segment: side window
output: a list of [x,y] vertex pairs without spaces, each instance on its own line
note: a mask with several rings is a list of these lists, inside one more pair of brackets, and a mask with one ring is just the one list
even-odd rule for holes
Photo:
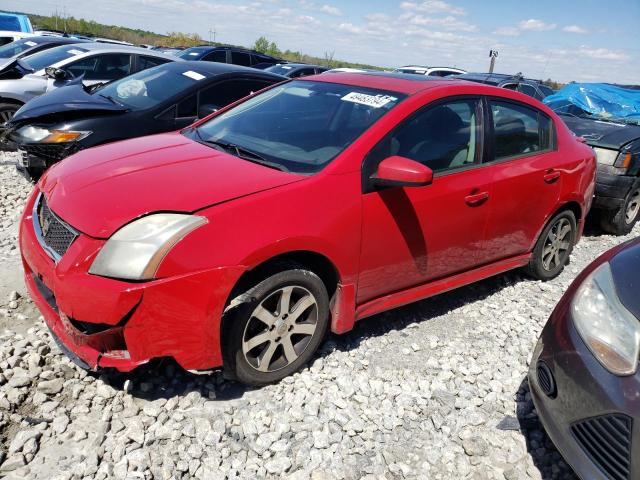
[[549,149],[552,145],[552,124],[550,119],[542,113],[530,107],[510,102],[504,102],[496,100],[490,100],[495,143],[495,160],[519,156]]
[[261,89],[269,85],[269,82],[254,80],[229,80],[220,82],[205,89],[200,92],[200,96],[199,103],[200,107],[207,106],[219,109],[235,101]]
[[374,156],[373,164],[377,164],[386,157],[397,155],[417,161],[429,167],[436,173],[459,168],[476,163],[482,152],[482,135],[480,127],[481,112],[480,103],[477,99],[456,100],[426,107],[405,121],[376,145],[370,154]]
[[124,77],[130,73],[130,65],[131,59],[130,55],[124,54],[105,54],[85,58],[69,64],[65,69],[75,77],[83,75],[85,80],[114,80]]
[[292,73],[291,78],[297,78],[312,75],[316,72],[314,68],[305,68],[299,70],[293,74]]
[[227,54],[226,50],[216,50],[212,52],[205,56],[203,60],[217,62],[222,63],[226,63],[227,60],[226,55]]
[[144,70],[150,68],[169,62],[169,60],[164,58],[145,56],[138,56],[138,71]]
[[251,58],[250,54],[244,52],[240,52],[234,51],[232,49],[231,54],[232,59],[231,63],[234,64],[244,66],[251,66]]
[[534,98],[539,98],[539,96],[536,91],[536,90],[533,86],[526,84],[519,84],[517,90],[518,91]]
[[197,96],[194,94],[183,100],[177,105],[177,111],[176,118],[197,117]]

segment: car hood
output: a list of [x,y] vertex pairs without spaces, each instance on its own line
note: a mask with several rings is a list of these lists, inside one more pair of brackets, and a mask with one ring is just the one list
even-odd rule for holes
[[624,145],[640,137],[640,126],[631,124],[615,123],[587,118],[583,118],[567,115],[560,115],[570,130],[577,135],[585,138],[590,146],[608,148],[618,150]]
[[175,132],[118,142],[82,151],[66,159],[49,170],[40,181],[39,188],[44,192],[51,210],[76,229],[94,238],[107,238],[123,225],[145,214],[162,211],[191,212],[272,188],[303,180],[305,176],[287,173],[243,160],[191,140]]
[[116,104],[97,94],[91,94],[86,91],[81,84],[77,84],[56,89],[46,94],[33,99],[26,104],[15,114],[10,123],[21,123],[26,120],[32,120],[43,116],[68,112],[72,114],[76,117],[79,112],[93,113],[122,112],[128,110],[124,106]]
[[616,288],[616,292],[621,301],[624,305],[636,318],[640,319],[640,297],[637,292],[640,286],[640,279],[637,274],[640,269],[640,239],[633,239],[625,244],[609,261]]

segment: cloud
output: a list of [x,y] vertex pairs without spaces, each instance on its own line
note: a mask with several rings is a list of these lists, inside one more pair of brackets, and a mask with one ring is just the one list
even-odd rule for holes
[[473,32],[479,29],[474,25],[458,19],[454,16],[450,16],[435,18],[409,12],[402,15],[399,19],[412,25],[425,26],[433,26],[442,28],[446,30],[450,30],[468,32]]
[[590,48],[586,46],[581,46],[578,50],[578,54],[595,59],[604,60],[612,60],[619,61],[628,60],[631,58],[627,53],[613,51],[605,48]]
[[541,31],[547,31],[555,29],[557,25],[555,24],[548,24],[541,20],[533,19],[524,20],[519,22],[518,26],[521,30],[534,31],[540,32]]
[[325,4],[320,7],[320,11],[329,15],[336,16],[342,16],[342,13],[340,9],[334,6],[332,6]]
[[520,30],[519,30],[515,27],[500,27],[493,32],[493,33],[497,35],[504,36],[509,36],[513,37],[521,35],[520,34]]
[[579,34],[588,34],[589,32],[588,30],[584,28],[577,25],[570,25],[563,27],[563,31],[565,32]]
[[444,13],[452,15],[465,15],[466,13],[465,8],[457,7],[441,0],[427,0],[420,3],[410,2],[402,2],[400,6],[402,9],[412,11],[425,12],[431,14]]
[[332,16],[338,17],[343,15],[342,11],[337,7],[332,5],[326,4],[319,5],[314,2],[310,0],[299,0],[300,6],[305,9],[322,13]]

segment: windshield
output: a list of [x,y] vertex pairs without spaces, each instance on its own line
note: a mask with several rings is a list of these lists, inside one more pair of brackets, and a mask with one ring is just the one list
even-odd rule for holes
[[30,68],[36,72],[61,61],[86,52],[87,50],[72,44],[47,49],[26,57],[20,60]]
[[19,19],[15,16],[4,15],[0,15],[0,30],[11,31],[21,32],[22,30]]
[[184,59],[189,60],[200,60],[209,50],[201,48],[196,47],[192,47],[178,53],[177,56]]
[[279,64],[271,66],[265,69],[265,71],[281,75],[286,76],[291,73],[292,70],[299,68],[298,66],[293,66],[284,64],[284,65]]
[[19,55],[24,52],[33,48],[39,44],[32,40],[26,39],[21,39],[2,46],[0,48],[0,58],[12,58]]
[[331,161],[380,118],[406,97],[402,94],[355,86],[311,81],[294,81],[268,90],[215,117],[196,129],[186,133],[196,140],[240,149],[262,159],[269,164],[286,171],[306,174],[318,172]]
[[92,93],[108,98],[134,110],[139,110],[153,107],[196,84],[207,77],[205,75],[193,70],[184,71],[175,69],[175,65],[161,65],[137,73],[98,88]]

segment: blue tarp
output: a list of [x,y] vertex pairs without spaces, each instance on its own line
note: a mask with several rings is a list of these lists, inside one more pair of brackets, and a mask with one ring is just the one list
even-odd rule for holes
[[602,83],[575,83],[567,85],[556,93],[545,98],[543,102],[558,113],[573,113],[572,106],[577,107],[588,113],[597,116],[625,119],[626,118],[640,120],[640,90],[636,90]]

